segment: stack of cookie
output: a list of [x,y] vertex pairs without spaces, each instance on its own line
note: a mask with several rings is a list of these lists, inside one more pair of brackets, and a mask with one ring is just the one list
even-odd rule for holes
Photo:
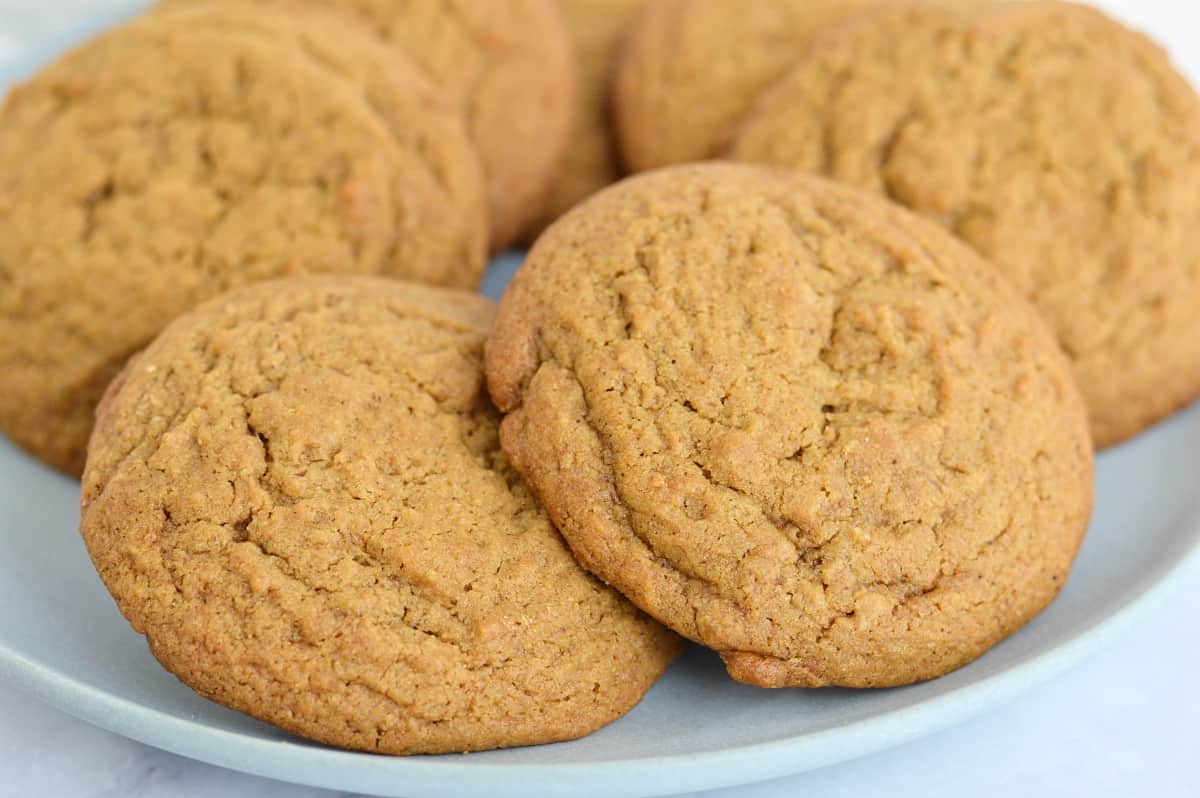
[[568,36],[552,0],[506,0],[503,4],[366,0],[331,11],[321,3],[241,0],[175,0],[67,55],[10,95],[0,118],[0,354],[11,388],[0,397],[0,428],[22,447],[53,466],[79,475],[96,402],[123,362],[176,316],[224,289],[272,277],[304,273],[356,273],[386,275],[472,290],[479,285],[489,252],[508,247],[539,221],[566,147],[574,93],[574,68]]
[[[972,661],[1045,609],[1065,583],[1091,515],[1094,447],[1122,440],[1191,398],[1200,374],[1200,101],[1154,46],[1088,8],[1060,3],[666,0],[561,0],[566,26],[547,2],[355,0],[330,11],[303,0],[176,0],[61,60],[10,97],[0,130],[0,356],[12,376],[0,412],[7,433],[49,463],[83,471],[82,535],[100,576],[159,661],[200,694],[299,734],[334,745],[397,754],[476,750],[577,738],[628,712],[670,665],[685,638],[716,651],[735,680],[764,687],[889,687],[937,677]],[[497,308],[474,293],[488,253],[546,226]],[[621,161],[648,172],[609,187]],[[724,153],[745,162],[691,163]]]

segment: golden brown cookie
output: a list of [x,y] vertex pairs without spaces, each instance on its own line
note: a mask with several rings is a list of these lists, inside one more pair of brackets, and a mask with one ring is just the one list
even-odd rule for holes
[[988,257],[1042,310],[1071,359],[1092,417],[1092,432],[1099,447],[1121,441],[1188,402],[1200,389],[1200,101],[1158,47],[1093,10],[1067,3],[995,3],[957,11],[921,7],[875,15],[824,37],[773,90],[761,97],[730,152],[738,159],[799,167],[879,192],[943,224]]
[[391,754],[452,752],[541,743],[580,737],[617,718],[634,706],[679,652],[678,639],[583,571],[498,449],[498,414],[483,391],[483,344],[494,310],[476,295],[368,278],[310,277],[255,285],[219,297],[176,321],[132,363],[101,404],[84,480],[82,533],[94,563],[123,613],[164,666],[204,696],[302,735],[333,745]]
[[[306,7],[302,13],[289,13],[275,5],[195,0],[176,6],[167,6],[162,24],[190,30],[204,29],[265,38],[279,45],[296,50],[348,82],[384,122],[404,153],[418,153],[425,161],[426,174],[416,181],[407,169],[399,175],[398,197],[410,197],[404,216],[410,221],[397,237],[398,247],[417,247],[439,253],[437,257],[420,258],[421,271],[405,272],[403,276],[431,284],[467,288],[477,288],[487,264],[489,233],[486,189],[478,156],[455,105],[447,100],[401,50],[381,44],[369,29],[345,15],[319,7]],[[429,190],[431,182],[437,184],[437,192]]]
[[732,128],[762,90],[783,73],[802,51],[813,33],[881,0],[770,0],[764,3],[741,0],[653,0],[634,24],[617,69],[613,103],[619,143],[626,167],[637,172],[667,165],[706,159],[717,155]]
[[[515,243],[542,215],[551,188],[560,171],[569,136],[575,88],[575,71],[569,36],[553,0],[345,0],[327,6],[352,15],[409,56],[464,114],[468,129],[480,153],[490,199],[493,250],[500,251]],[[289,13],[302,14],[314,5],[312,0],[226,0],[237,3],[268,3],[287,6]],[[164,0],[165,8],[190,5],[201,0]]]
[[579,83],[572,136],[561,174],[550,195],[545,217],[539,229],[553,221],[579,202],[617,179],[621,172],[610,117],[610,87],[620,43],[630,22],[647,0],[556,0],[573,40],[579,64]]
[[385,273],[474,286],[483,267],[482,238],[448,175],[472,157],[451,115],[432,106],[411,118],[411,132],[402,139],[392,135],[356,89],[305,54],[255,35],[184,29],[160,20],[118,28],[72,53],[11,94],[0,115],[0,367],[6,375],[6,391],[0,392],[0,428],[31,453],[68,472],[80,473],[95,402],[124,361],[177,315],[232,285],[284,274],[315,272]]
[[501,444],[585,566],[677,632],[718,650],[735,679],[763,686],[888,686],[935,677],[974,659],[1047,606],[1065,582],[1091,510],[1092,454],[1085,414],[1067,362],[1037,314],[980,257],[938,227],[863,192],[788,171],[710,163],[676,167],[627,180],[581,205],[544,233],[504,297],[487,351],[488,388],[502,411]]

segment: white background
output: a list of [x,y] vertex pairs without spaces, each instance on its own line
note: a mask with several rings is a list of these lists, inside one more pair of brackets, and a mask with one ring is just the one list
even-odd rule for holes
[[[926,798],[943,795],[1007,798],[1031,796],[1159,796],[1200,797],[1200,570],[1197,566],[1181,581],[1182,587],[1140,617],[1132,630],[1090,661],[1004,707],[954,729],[878,755],[788,779],[705,794],[714,798],[761,798],[779,796]],[[238,798],[253,796],[312,798],[336,795],[246,776],[166,754],[83,724],[0,684],[0,798],[35,796],[94,797],[184,796]],[[1200,86],[1200,6],[1192,0],[1113,0],[1097,3],[1167,44],[1180,68]],[[0,0],[0,63],[58,31],[77,27],[89,12],[106,6],[106,0]]]

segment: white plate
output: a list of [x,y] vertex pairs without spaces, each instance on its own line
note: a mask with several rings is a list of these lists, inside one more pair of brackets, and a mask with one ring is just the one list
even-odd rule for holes
[[[272,778],[348,791],[401,796],[506,798],[536,793],[607,797],[664,795],[764,780],[845,760],[913,739],[962,720],[1065,669],[1101,645],[1164,592],[1186,559],[1200,556],[1200,504],[1193,475],[1200,444],[1200,407],[1195,407],[1100,459],[1095,519],[1073,575],[1061,598],[1031,625],[970,666],[932,683],[886,691],[763,691],[731,683],[714,655],[693,648],[629,716],[584,740],[549,746],[460,756],[392,758],[345,752],[310,744],[200,698],[162,670],[123,620],[90,566],[77,532],[78,486],[0,442],[0,677],[30,690],[61,709],[117,733],[189,757]],[[485,287],[494,297],[517,263],[511,256],[494,267]],[[25,72],[44,52],[15,69]]]

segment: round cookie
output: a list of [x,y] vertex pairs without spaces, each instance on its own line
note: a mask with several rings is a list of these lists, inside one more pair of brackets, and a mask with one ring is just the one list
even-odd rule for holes
[[[415,133],[425,125],[417,119],[404,149],[350,85],[301,53],[255,36],[183,29],[156,21],[117,29],[75,51],[11,94],[0,114],[0,364],[8,386],[0,395],[0,426],[16,443],[57,468],[79,474],[95,402],[124,361],[180,313],[232,285],[301,271],[384,273],[475,284],[482,262],[478,232],[461,225],[462,241],[427,230],[457,210],[442,181],[443,158],[455,158],[448,120],[427,126],[443,137],[430,141]],[[469,269],[461,262],[471,250]]]
[[[560,171],[569,138],[575,89],[575,67],[568,34],[553,0],[344,0],[336,4],[338,12],[351,14],[410,57],[465,115],[468,130],[479,152],[489,191],[492,249],[499,252],[513,244],[542,216],[549,192]],[[282,4],[295,14],[305,13],[312,0],[227,0],[232,2]],[[199,0],[166,0],[164,8],[191,5]]]
[[625,165],[633,171],[644,171],[667,165],[707,159],[717,155],[729,133],[760,92],[787,70],[814,33],[882,0],[772,0],[763,3],[740,0],[652,0],[631,31],[616,73],[613,104],[618,139]]
[[618,178],[620,173],[619,160],[610,121],[610,87],[620,43],[630,22],[647,0],[558,0],[558,5],[573,39],[579,64],[579,83],[572,136],[561,174],[550,194],[546,215],[539,228],[543,228],[581,201]]
[[1083,408],[1066,360],[1036,313],[979,256],[934,225],[862,192],[795,173],[742,165],[709,164],[674,167],[626,181],[579,206],[545,233],[504,297],[486,355],[490,391],[502,411],[501,444],[585,566],[677,632],[719,651],[734,679],[762,686],[890,686],[936,677],[974,659],[1044,609],[1065,582],[1091,510],[1092,452]]
[[476,295],[368,278],[309,277],[252,286],[221,296],[179,319],[131,363],[101,404],[84,480],[82,534],[94,563],[121,610],[164,666],[204,696],[304,736],[338,746],[391,754],[454,752],[557,741],[585,735],[632,708],[678,653],[678,639],[584,572],[498,449],[498,414],[483,388],[483,344],[494,310]]
[[161,23],[180,29],[202,29],[263,38],[301,53],[351,84],[386,125],[403,152],[419,154],[421,171],[415,175],[410,168],[401,172],[396,197],[411,197],[403,214],[407,227],[397,235],[398,247],[412,246],[438,253],[432,257],[399,256],[403,261],[412,260],[422,268],[405,271],[402,276],[425,283],[476,289],[487,266],[489,230],[486,190],[478,157],[456,106],[448,102],[399,49],[382,45],[370,30],[343,15],[314,6],[297,15],[267,4],[231,3],[218,0],[195,1],[165,8]]
[[926,7],[879,13],[826,36],[756,105],[730,150],[736,159],[799,167],[882,193],[944,225],[992,260],[1038,306],[1070,356],[1091,416],[1097,446],[1118,443],[1188,402],[1200,389],[1200,132],[1200,100],[1154,44],[1090,9],[1065,3],[998,3],[955,11]]

